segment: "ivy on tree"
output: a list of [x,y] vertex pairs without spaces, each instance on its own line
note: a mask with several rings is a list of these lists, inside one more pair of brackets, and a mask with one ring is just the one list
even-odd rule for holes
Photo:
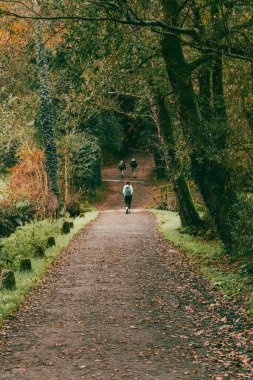
[[45,155],[45,166],[47,175],[50,182],[50,188],[54,194],[58,195],[59,191],[57,179],[57,155],[55,133],[55,123],[54,116],[52,99],[49,88],[49,72],[48,67],[47,54],[41,28],[38,25],[37,34],[37,63],[40,98],[40,104],[36,120],[36,125],[38,130],[38,134],[42,144],[43,144]]

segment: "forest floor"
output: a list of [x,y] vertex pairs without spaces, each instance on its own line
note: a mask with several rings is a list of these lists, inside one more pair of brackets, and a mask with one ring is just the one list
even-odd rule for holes
[[[50,380],[109,379],[153,380],[200,379],[253,379],[253,370],[251,364],[253,327],[238,304],[230,302],[197,273],[181,252],[169,245],[157,231],[155,217],[143,208],[152,199],[151,184],[134,184],[134,197],[132,214],[126,215],[123,211],[122,182],[113,182],[101,209],[100,216],[79,234],[57,260],[39,287],[32,292],[15,316],[7,320],[1,329],[0,364],[0,379]],[[140,166],[138,176],[147,181],[152,163],[146,154],[135,158],[143,163],[142,174]],[[104,176],[112,177],[115,169],[104,169]],[[147,173],[143,175],[145,162]],[[119,175],[116,169],[114,179]]]

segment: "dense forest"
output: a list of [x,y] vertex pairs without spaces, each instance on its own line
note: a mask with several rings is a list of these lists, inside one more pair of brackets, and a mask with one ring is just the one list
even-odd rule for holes
[[[191,0],[67,1],[30,1],[0,1],[0,66],[0,118],[1,122],[0,145],[0,168],[3,180],[8,177],[9,194],[1,196],[0,211],[0,233],[2,237],[10,234],[18,224],[37,218],[57,217],[67,211],[72,215],[80,213],[80,201],[94,193],[101,183],[101,165],[106,162],[115,162],[131,147],[152,152],[157,166],[157,175],[162,175],[172,184],[182,225],[192,231],[206,231],[212,229],[221,240],[227,253],[234,257],[253,255],[253,204],[252,193],[253,165],[253,108],[252,104],[253,78],[252,2],[248,0]],[[199,214],[188,187],[189,181],[193,181],[203,200],[205,211]]]

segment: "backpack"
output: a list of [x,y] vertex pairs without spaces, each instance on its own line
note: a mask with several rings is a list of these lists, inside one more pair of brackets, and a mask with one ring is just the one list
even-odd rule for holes
[[125,169],[125,165],[123,161],[120,161],[118,168],[121,170],[124,170]]
[[130,185],[127,185],[124,190],[124,195],[127,196],[131,196],[132,195]]
[[133,169],[137,168],[138,165],[136,161],[135,160],[131,160],[130,165]]

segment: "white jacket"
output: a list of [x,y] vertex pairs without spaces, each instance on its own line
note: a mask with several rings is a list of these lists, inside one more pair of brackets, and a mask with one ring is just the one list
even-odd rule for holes
[[133,194],[133,189],[132,185],[124,185],[123,190],[123,195],[125,195],[125,191],[126,187],[130,186],[128,187],[130,187],[131,195]]

